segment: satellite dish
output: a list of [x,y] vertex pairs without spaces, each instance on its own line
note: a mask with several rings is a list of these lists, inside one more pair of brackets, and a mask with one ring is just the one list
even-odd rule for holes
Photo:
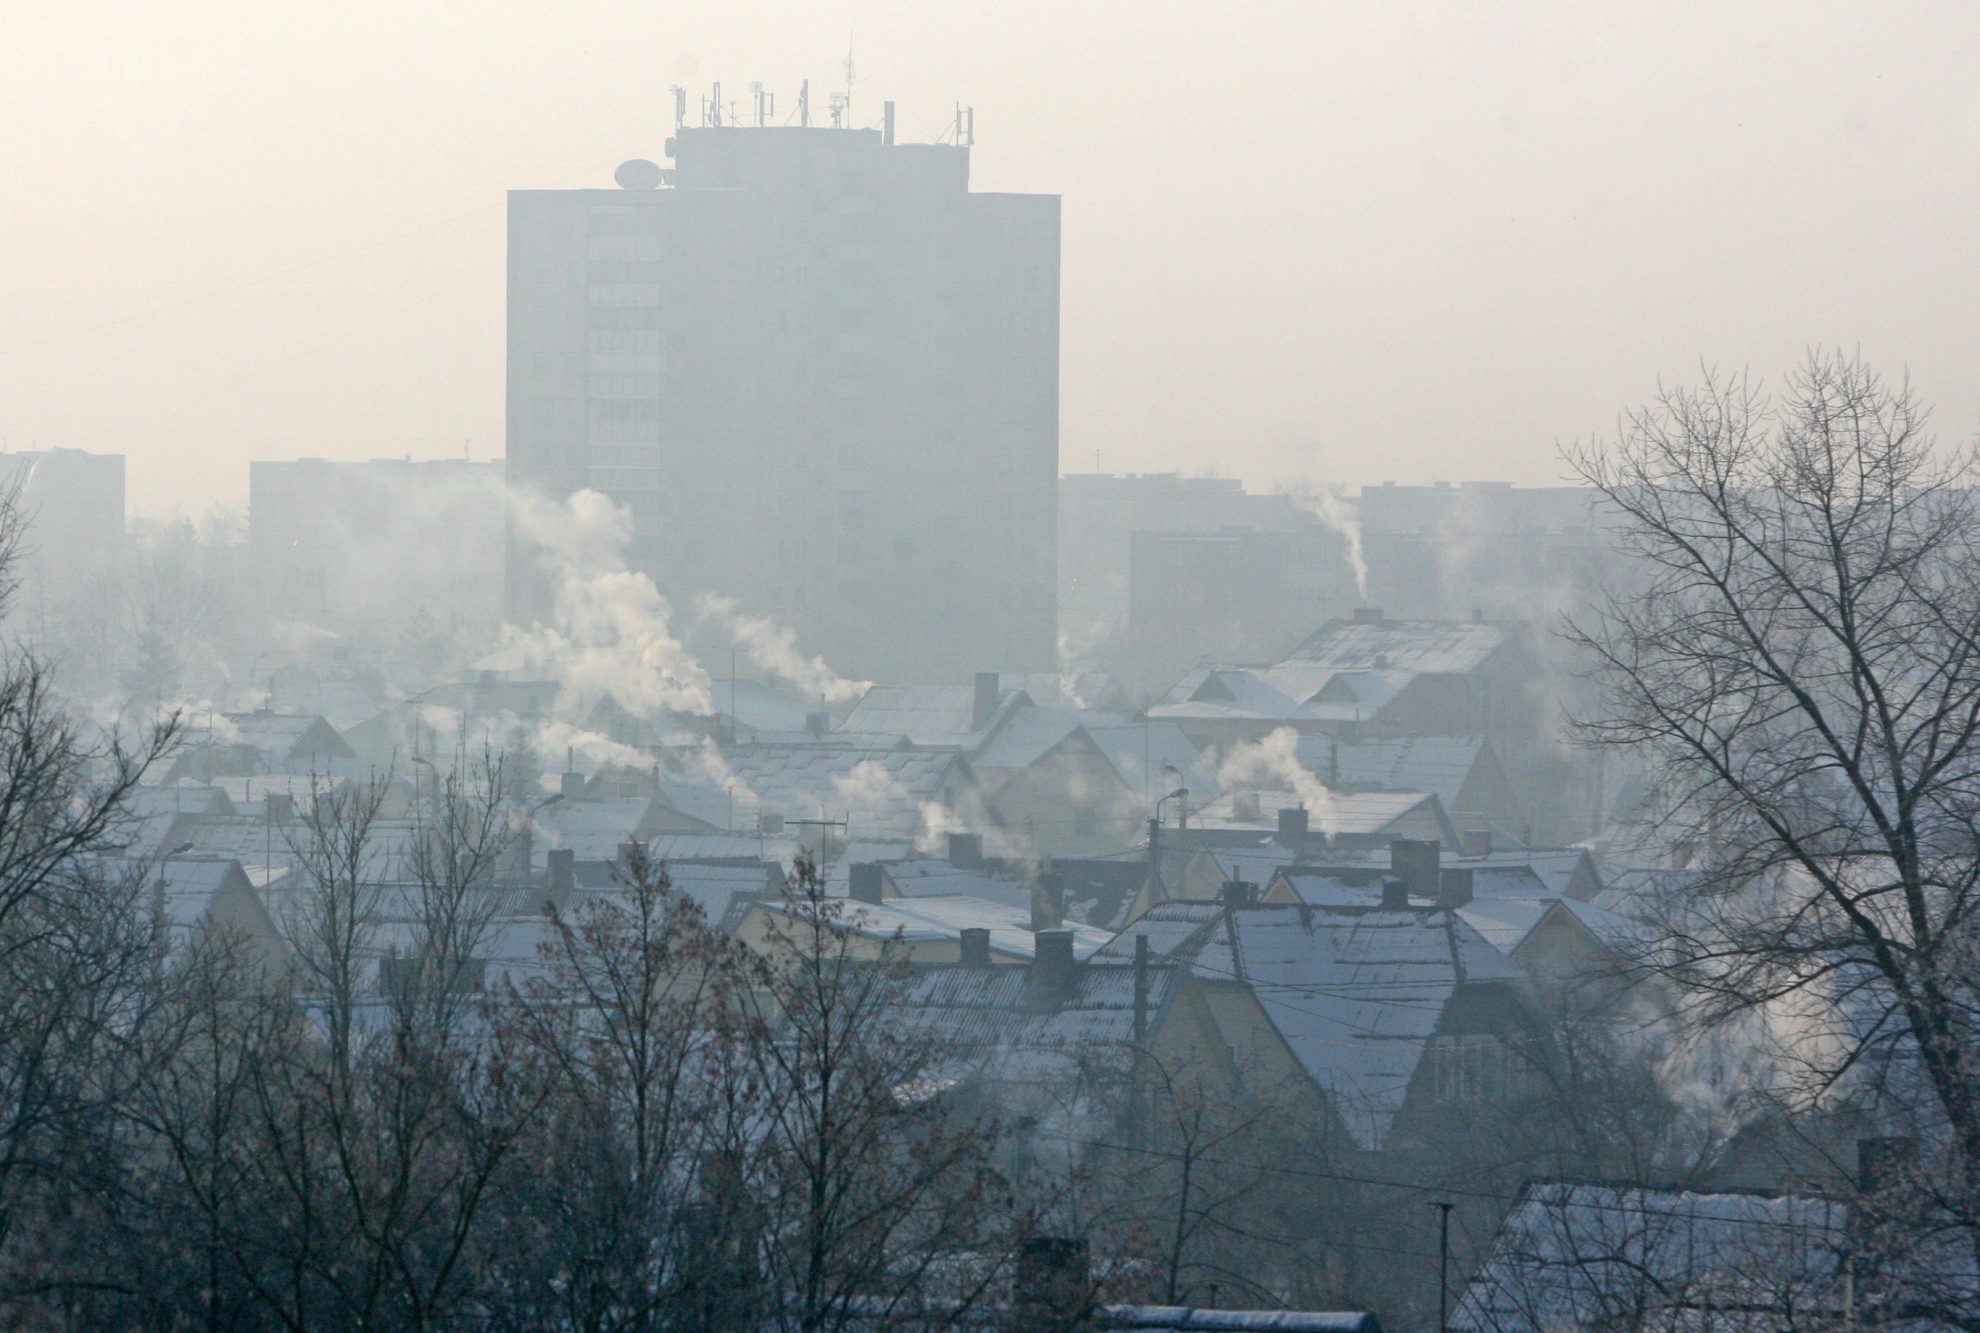
[[634,159],[621,163],[615,172],[614,179],[621,188],[629,190],[646,190],[658,188],[663,180],[663,171],[656,163],[643,159]]

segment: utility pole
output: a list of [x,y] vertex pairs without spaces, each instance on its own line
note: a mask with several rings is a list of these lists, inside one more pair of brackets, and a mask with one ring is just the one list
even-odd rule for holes
[[1448,1333],[1448,1272],[1449,1250],[1449,1220],[1454,1205],[1447,1201],[1435,1201],[1431,1205],[1439,1209],[1439,1278],[1438,1327],[1439,1333]]
[[1130,1144],[1138,1153],[1145,1145],[1144,1104],[1147,1091],[1145,1061],[1148,1039],[1149,977],[1149,942],[1145,933],[1136,935],[1134,958],[1133,1040],[1134,1050],[1130,1099]]

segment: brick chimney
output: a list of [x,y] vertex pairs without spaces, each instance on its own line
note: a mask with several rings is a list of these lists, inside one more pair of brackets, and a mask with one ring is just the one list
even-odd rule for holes
[[1397,911],[1408,910],[1411,906],[1410,886],[1404,880],[1387,876],[1382,880],[1380,904],[1384,911]]
[[1411,895],[1429,901],[1436,901],[1440,895],[1441,846],[1436,839],[1393,839],[1390,844],[1391,873],[1403,881]]
[[1001,696],[999,676],[997,672],[976,672],[974,678],[970,731],[981,731],[987,727],[995,713]]
[[990,932],[987,928],[973,927],[963,929],[960,933],[960,961],[963,966],[974,968],[989,968],[992,964],[990,945]]
[[1468,869],[1445,869],[1440,872],[1439,883],[1438,905],[1446,910],[1458,910],[1468,905],[1474,897],[1474,871]]
[[1278,809],[1278,838],[1283,841],[1308,837],[1309,831],[1309,816],[1307,810],[1302,806]]
[[547,855],[547,901],[560,909],[568,905],[575,893],[574,851],[568,848],[548,850]]
[[1031,927],[1034,932],[1057,930],[1063,925],[1065,912],[1063,882],[1059,875],[1050,872],[1038,874],[1034,882],[1031,895]]
[[1036,1005],[1055,1006],[1071,996],[1074,980],[1073,934],[1069,931],[1053,930],[1036,933],[1034,940],[1034,954],[1027,980],[1027,1000]]
[[1886,1195],[1895,1190],[1916,1182],[1919,1164],[1919,1146],[1916,1139],[1908,1136],[1891,1136],[1861,1139],[1857,1143],[1857,1188],[1859,1193],[1866,1196]]
[[952,866],[962,869],[979,869],[983,863],[982,835],[974,833],[952,832],[947,835],[948,861]]
[[849,898],[854,901],[877,906],[883,902],[884,890],[881,865],[874,863],[855,863],[849,869]]
[[1226,908],[1241,908],[1251,906],[1255,900],[1255,884],[1239,879],[1225,880],[1221,887],[1221,901]]
[[1086,1326],[1091,1311],[1092,1297],[1089,1242],[1082,1238],[1038,1236],[1024,1242],[1017,1258],[1013,1278],[1013,1312],[1020,1328],[1058,1333]]

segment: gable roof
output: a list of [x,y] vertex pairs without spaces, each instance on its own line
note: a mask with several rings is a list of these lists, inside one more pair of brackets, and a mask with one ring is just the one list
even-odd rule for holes
[[1103,952],[1116,957],[1133,948],[1131,936],[1149,934],[1151,951],[1178,960],[1204,981],[1246,986],[1311,1080],[1328,1094],[1343,1124],[1364,1149],[1381,1148],[1404,1104],[1412,1079],[1446,1007],[1461,986],[1518,983],[1522,974],[1475,931],[1447,911],[1254,906],[1227,911],[1214,905],[1156,906]]
[[972,685],[873,685],[844,718],[836,730],[867,735],[904,737],[920,746],[968,747],[993,729],[1012,711],[1030,706],[1030,699],[1020,690],[1000,690],[997,706],[984,728],[974,726],[975,691]]
[[291,763],[310,759],[354,758],[354,752],[339,733],[319,714],[255,712],[225,714],[225,720],[237,740],[230,741],[223,732],[213,732],[218,744],[235,743],[249,746],[259,751],[272,763]]
[[1298,762],[1334,787],[1435,792],[1448,808],[1455,808],[1461,791],[1490,746],[1486,739],[1475,737],[1432,737],[1344,742],[1323,735],[1301,736],[1293,751]]

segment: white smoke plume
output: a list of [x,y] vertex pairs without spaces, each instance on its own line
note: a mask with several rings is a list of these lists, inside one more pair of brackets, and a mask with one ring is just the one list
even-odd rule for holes
[[531,738],[532,748],[540,760],[548,764],[562,765],[568,759],[583,759],[587,772],[611,765],[642,769],[650,762],[646,754],[596,731],[565,721],[553,721],[540,727]]
[[1319,519],[1321,523],[1341,536],[1345,543],[1347,559],[1355,579],[1358,596],[1365,601],[1368,587],[1368,572],[1358,511],[1339,485],[1299,485],[1286,488],[1285,493],[1297,507]]
[[626,567],[622,552],[630,537],[630,515],[598,492],[583,489],[560,505],[537,497],[512,496],[517,528],[541,547],[541,559],[554,578],[552,624],[504,628],[505,649],[526,669],[551,675],[560,682],[559,711],[570,711],[608,692],[624,709],[646,720],[671,710],[707,715],[713,711],[707,673],[687,652],[668,625],[672,609],[647,575]]
[[1298,733],[1290,726],[1278,728],[1258,742],[1239,742],[1224,753],[1218,765],[1216,777],[1226,791],[1260,790],[1290,790],[1305,807],[1312,825],[1325,833],[1333,830],[1331,793],[1315,774],[1303,767],[1296,758]]
[[766,617],[745,615],[733,598],[718,594],[704,593],[697,599],[696,608],[699,617],[721,624],[757,667],[828,703],[848,702],[864,694],[872,683],[849,681],[835,673],[820,656],[806,656],[797,649],[795,631]]

